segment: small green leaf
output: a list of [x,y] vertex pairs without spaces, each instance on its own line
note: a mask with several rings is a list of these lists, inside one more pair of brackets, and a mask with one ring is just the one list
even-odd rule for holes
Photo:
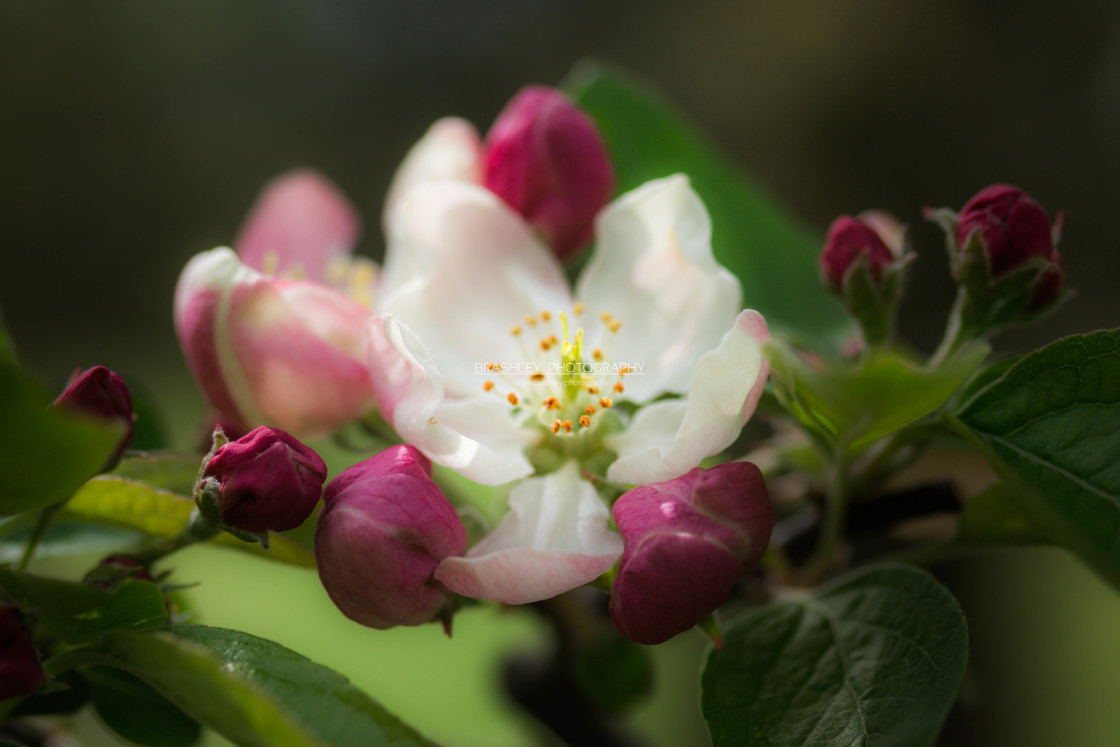
[[198,477],[202,456],[166,451],[145,454],[133,454],[124,457],[109,475],[146,484],[173,493],[185,496],[192,495],[195,481]]
[[151,747],[184,747],[195,744],[201,737],[201,725],[137,677],[122,670],[99,666],[86,668],[82,672],[91,685],[93,706],[98,716],[107,727],[130,742]]
[[9,363],[0,362],[0,450],[0,518],[48,506],[66,499],[88,479],[99,472],[115,449],[123,433],[123,425],[79,416],[48,409],[51,400],[43,390]]
[[926,572],[906,566],[883,565],[854,572],[812,595],[786,599],[748,614],[726,629],[724,649],[711,651],[702,678],[702,707],[715,747],[730,745],[932,745],[961,684],[967,663],[968,639],[965,619],[955,599]]
[[180,626],[148,634],[117,633],[106,637],[100,644],[68,653],[52,662],[54,668],[101,665],[122,669],[140,678],[185,712],[237,744],[247,747],[412,747],[431,744],[340,675],[276,643],[236,631],[200,626]]
[[586,64],[577,67],[564,87],[598,125],[616,169],[619,191],[628,191],[648,181],[678,173],[686,173],[711,214],[713,225],[713,250],[718,261],[741,280],[745,306],[762,312],[772,329],[799,334],[809,339],[828,337],[838,339],[851,333],[854,327],[841,305],[822,288],[816,263],[824,238],[808,233],[695,128],[643,84],[601,66]]
[[[150,535],[170,540],[178,537],[188,523],[194,504],[190,499],[146,484],[115,476],[100,476],[86,483],[65,506],[64,515],[85,520],[141,531]],[[315,567],[314,555],[309,551],[280,535],[271,535],[269,549],[262,548],[259,544],[246,542],[223,532],[214,538],[213,542],[269,559],[305,567]]]
[[839,361],[806,362],[790,344],[773,338],[764,347],[777,394],[803,425],[832,444],[845,443],[854,454],[875,441],[929,414],[946,403],[983,361],[989,351],[988,345],[977,343],[937,368],[930,368],[895,351],[871,353],[855,364]]
[[155,584],[131,579],[122,582],[109,590],[82,584],[40,577],[8,570],[0,570],[0,586],[7,598],[19,607],[38,616],[40,626],[54,635],[74,643],[90,641],[107,632],[117,629],[146,630],[162,626],[167,622],[167,611],[162,593]]
[[1120,374],[1120,329],[1065,338],[1029,355],[1022,356],[963,404],[958,415],[961,433],[985,447],[996,468],[1015,488],[1011,494],[1036,524],[1052,540],[1072,549],[1114,584],[1120,585]]

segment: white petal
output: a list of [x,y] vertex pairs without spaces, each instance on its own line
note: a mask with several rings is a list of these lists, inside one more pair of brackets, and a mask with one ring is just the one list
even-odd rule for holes
[[560,311],[571,307],[570,293],[560,265],[519,216],[485,188],[458,182],[444,182],[416,187],[401,201],[384,266],[379,306],[382,311],[396,315],[418,334],[435,357],[449,395],[462,396],[477,392],[476,364],[489,362],[524,363],[533,350],[510,334],[511,328],[543,310]]
[[732,443],[756,407],[770,369],[762,355],[761,344],[769,335],[765,322],[758,312],[747,310],[740,314],[717,348],[704,354],[696,365],[686,399],[652,404],[641,409],[625,431],[607,439],[607,445],[620,455],[607,471],[608,479],[621,483],[645,484],[672,479],[697,466],[703,458],[718,452]]
[[515,487],[510,494],[510,511],[499,525],[469,551],[467,557],[446,558],[437,569],[434,577],[455,593],[513,604],[520,604],[549,598],[593,580],[612,566],[623,550],[622,538],[609,528],[610,513],[591,484],[581,478],[577,464],[571,461],[556,473],[526,480]]
[[[445,402],[440,376],[428,353],[414,332],[390,315],[374,319],[371,325],[371,368],[378,407],[404,440],[413,445],[435,462],[450,468],[478,483],[496,485],[526,476],[533,471],[523,452],[537,438],[533,431],[521,428],[513,417],[497,418],[494,410],[482,396],[449,409],[449,424],[441,421],[441,407]],[[462,432],[455,427],[469,422],[474,424],[469,433]]]
[[705,207],[682,174],[650,182],[620,197],[597,217],[597,249],[578,282],[576,296],[590,311],[589,319],[597,319],[605,311],[623,323],[616,335],[600,327],[585,330],[592,346],[601,348],[610,360],[636,366],[642,373],[627,380],[626,398],[641,403],[663,392],[685,392],[694,366],[703,353],[715,347],[739,311],[741,291],[737,279],[715,261],[711,249],[711,222]]
[[472,124],[460,118],[448,117],[436,121],[410,150],[394,175],[388,191],[383,211],[385,234],[390,233],[391,216],[405,193],[413,187],[424,183],[447,180],[481,183],[481,145],[479,135]]

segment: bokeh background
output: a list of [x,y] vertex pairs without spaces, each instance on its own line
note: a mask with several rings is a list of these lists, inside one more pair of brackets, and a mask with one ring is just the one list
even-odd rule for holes
[[[1066,334],[1118,324],[1116,230],[1120,152],[1120,4],[1107,0],[1072,0],[1061,5],[1037,0],[851,0],[844,2],[501,0],[190,2],[11,0],[0,6],[0,191],[0,306],[25,364],[56,389],[75,366],[108,365],[157,398],[178,446],[188,446],[202,408],[171,331],[171,296],[178,272],[192,254],[230,241],[262,183],[291,167],[313,165],[342,185],[367,221],[362,252],[380,256],[379,206],[396,163],[436,117],[457,113],[486,128],[511,94],[527,83],[558,84],[586,56],[612,63],[649,81],[820,235],[834,216],[875,207],[890,210],[910,225],[919,260],[901,320],[902,331],[920,350],[935,347],[952,295],[941,236],[919,216],[922,205],[958,207],[978,189],[997,180],[1018,184],[1066,220],[1062,249],[1077,298],[1041,325],[999,337],[1001,352],[1023,350]],[[1061,551],[1036,549],[938,568],[964,604],[973,635],[973,663],[964,693],[942,740],[947,745],[1113,745],[1120,733],[1120,600]],[[272,637],[343,672],[440,742],[461,745],[529,744],[533,732],[502,701],[493,684],[501,651],[538,644],[542,627],[526,615],[465,614],[451,643],[433,629],[377,633],[350,625],[332,609],[310,573],[230,560],[219,551],[190,551],[179,572],[203,583],[193,593],[206,621]],[[702,639],[687,634],[659,653],[660,698],[636,713],[637,727],[659,745],[704,743],[694,692]]]

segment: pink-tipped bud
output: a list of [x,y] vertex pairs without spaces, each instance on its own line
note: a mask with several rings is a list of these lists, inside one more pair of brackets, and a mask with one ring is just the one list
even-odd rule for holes
[[760,469],[748,462],[731,462],[705,470],[697,468],[673,480],[636,488],[624,494],[614,505],[613,515],[626,545],[612,589],[609,612],[621,634],[638,643],[658,644],[701,622],[727,600],[737,581],[753,568],[768,545],[775,518]]
[[987,259],[990,276],[996,280],[1034,258],[1051,260],[1055,252],[1050,221],[1045,209],[1021,189],[1009,185],[997,184],[983,189],[968,201],[960,213],[957,228],[958,247],[965,248],[974,234],[978,234]]
[[869,222],[848,216],[840,216],[832,224],[819,259],[821,273],[829,289],[836,294],[843,294],[845,279],[860,260],[866,262],[872,281],[876,283],[881,282],[885,269],[897,258],[882,237]]
[[431,462],[411,446],[399,444],[344,471],[327,485],[315,540],[316,556],[320,578],[331,599],[347,617],[371,628],[385,629],[398,625],[416,625],[433,620],[446,611],[451,595],[432,577],[441,559],[464,553],[468,536],[460,519],[431,477]]
[[216,507],[222,522],[230,527],[247,532],[284,531],[298,527],[308,518],[319,500],[327,473],[326,465],[317,453],[284,431],[260,426],[241,438],[221,446],[207,462],[203,478],[210,478],[218,482]]
[[31,634],[24,624],[18,610],[13,607],[0,604],[0,701],[31,694],[39,689],[45,678],[44,671],[38,659]]
[[592,120],[559,91],[541,86],[529,86],[519,92],[499,115],[486,138],[484,162],[484,185],[502,198],[543,234],[557,256],[565,260],[591,241],[594,218],[611,197],[614,184],[613,171],[605,147]]
[[130,392],[126,384],[118,374],[103,366],[96,366],[74,375],[65,390],[54,402],[52,406],[66,411],[82,413],[110,421],[118,421],[127,428],[117,448],[107,462],[107,468],[116,463],[133,438],[133,423],[134,417]]

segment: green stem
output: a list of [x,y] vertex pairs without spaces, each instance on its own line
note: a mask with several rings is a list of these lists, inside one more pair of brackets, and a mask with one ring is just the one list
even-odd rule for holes
[[27,540],[18,568],[21,572],[25,570],[33,558],[36,547],[42,539],[54,518],[66,501],[62,501],[43,508],[39,513],[35,524],[30,535]]
[[849,466],[844,445],[838,445],[833,456],[833,460],[829,470],[827,500],[820,538],[816,547],[806,566],[808,578],[815,581],[823,579],[832,567],[836,550],[845,528],[847,516],[850,484],[848,470]]

